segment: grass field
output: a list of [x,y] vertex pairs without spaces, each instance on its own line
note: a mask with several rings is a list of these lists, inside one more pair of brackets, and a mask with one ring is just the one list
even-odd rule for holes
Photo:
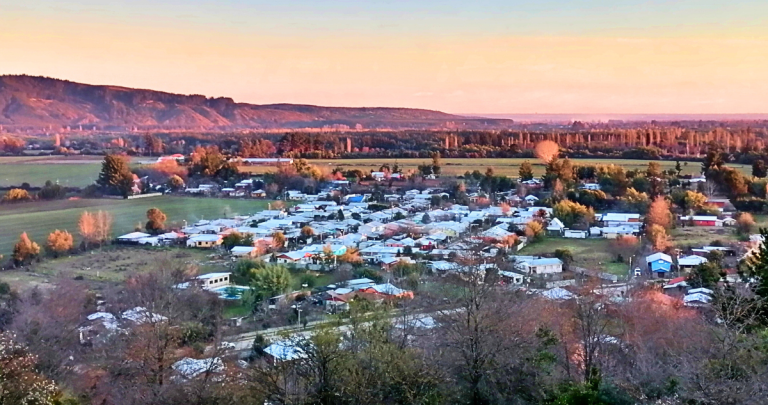
[[611,253],[610,245],[610,241],[606,239],[570,239],[549,237],[539,242],[533,243],[523,248],[519,254],[524,255],[551,255],[558,249],[567,249],[571,251],[574,259],[573,266],[586,268],[593,270],[597,270],[621,276],[625,276],[629,273],[629,268],[628,264],[614,262],[615,255]]
[[101,168],[101,158],[97,156],[75,156],[71,157],[55,156],[16,156],[12,157],[0,157],[0,187],[17,186],[25,182],[33,186],[42,186],[47,179],[65,186],[84,187],[93,183],[96,179]]
[[[488,167],[493,167],[496,174],[517,177],[520,164],[527,160],[531,161],[536,176],[544,175],[545,165],[536,159],[506,158],[484,158],[478,159],[444,158],[442,168],[442,174],[450,176],[462,175],[468,171],[478,170],[484,173]],[[373,158],[365,159],[310,160],[310,163],[331,169],[338,167],[350,170],[359,169],[365,172],[378,170],[385,163],[392,167],[396,162],[402,170],[417,169],[418,165],[430,161],[429,159],[386,159]],[[647,160],[605,159],[573,159],[575,164],[588,165],[604,165],[613,164],[622,166],[628,170],[635,169],[645,170],[648,164]],[[700,173],[700,162],[683,162],[683,175],[691,175]],[[257,166],[242,166],[241,170],[249,171],[253,173],[264,173],[275,169],[271,167]],[[675,165],[675,161],[658,161],[664,170],[673,169]],[[744,165],[733,164],[729,166],[740,170],[746,174],[751,174],[751,168]]]
[[[95,156],[23,156],[21,157],[0,157],[0,187],[16,185],[26,182],[34,186],[42,186],[46,180],[56,181],[65,186],[84,187],[94,182],[98,175],[100,168],[101,157]],[[493,167],[497,175],[517,176],[520,163],[530,159],[536,176],[544,175],[545,166],[536,159],[501,158],[503,159],[487,158],[476,159],[444,158],[442,169],[443,175],[452,176],[462,175],[468,171],[478,170],[484,173],[488,167]],[[371,158],[369,159],[310,160],[312,164],[331,169],[338,167],[349,169],[359,169],[367,172],[378,169],[385,163],[393,166],[396,162],[403,170],[416,169],[418,165],[429,161],[429,159],[388,159]],[[573,159],[576,164],[613,164],[620,165],[628,169],[646,169],[648,162],[644,160],[600,159]],[[274,171],[275,167],[265,166],[241,166],[241,170],[257,174]],[[700,162],[684,162],[683,174],[697,174],[700,170]],[[740,170],[747,175],[751,174],[751,168],[744,165],[731,164],[730,166]],[[664,170],[674,168],[675,161],[658,161]]]
[[[166,213],[169,223],[180,223],[185,220],[190,222],[202,219],[212,219],[239,214],[252,214],[267,208],[267,201],[162,196],[158,197],[130,200],[90,199],[50,201],[43,201],[28,203],[0,205],[0,253],[7,256],[11,251],[21,232],[27,232],[33,240],[43,245],[49,233],[55,229],[65,229],[77,235],[77,222],[81,213],[87,210],[107,210],[114,216],[113,236],[132,231],[137,224],[146,222],[145,212],[150,208],[157,207]],[[76,236],[76,244],[81,239]]]

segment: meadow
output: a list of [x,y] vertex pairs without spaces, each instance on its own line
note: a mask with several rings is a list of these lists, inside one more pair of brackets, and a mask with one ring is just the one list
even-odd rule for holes
[[97,179],[101,166],[102,157],[94,156],[74,156],[70,157],[56,156],[15,156],[11,157],[0,157],[0,187],[17,186],[25,182],[34,187],[42,186],[48,179],[64,186],[83,187],[90,185]]
[[0,205],[0,254],[9,256],[21,232],[26,232],[34,241],[43,246],[49,233],[56,229],[66,230],[75,235],[76,244],[80,242],[77,224],[80,214],[84,211],[104,210],[110,212],[114,217],[113,236],[133,231],[136,226],[143,226],[146,221],[146,210],[155,207],[161,209],[168,216],[168,224],[173,223],[183,225],[183,221],[192,222],[202,219],[212,219],[241,214],[252,214],[267,208],[268,201],[165,196],[129,200],[97,199],[83,199],[48,201]]
[[[23,156],[21,157],[0,157],[0,187],[17,186],[25,182],[33,186],[42,186],[47,179],[66,186],[85,187],[95,181],[101,168],[101,156]],[[517,177],[520,164],[527,160],[531,161],[536,177],[545,173],[545,165],[536,159],[508,158],[480,158],[476,159],[456,158],[444,158],[442,162],[442,174],[446,176],[456,176],[477,170],[484,173],[488,167],[492,167],[497,175]],[[376,171],[385,163],[391,167],[396,164],[403,170],[417,170],[418,165],[429,162],[429,159],[418,159],[370,158],[368,159],[333,159],[309,160],[311,164],[332,169],[340,167],[346,170],[359,169],[365,172]],[[636,169],[643,170],[647,168],[648,160],[606,159],[572,159],[576,165],[602,165],[612,164],[619,165],[628,170]],[[700,173],[700,162],[690,161],[682,161],[683,175],[693,175]],[[262,174],[276,169],[271,166],[241,166],[240,170],[256,174]],[[740,170],[747,175],[751,174],[751,166],[730,163],[729,166]],[[675,161],[658,161],[664,170],[675,168]]]
[[[545,165],[537,159],[511,158],[480,158],[476,159],[460,158],[443,158],[442,163],[442,174],[448,176],[456,176],[477,170],[484,173],[488,167],[492,167],[497,175],[504,175],[517,178],[520,165],[526,160],[531,161],[535,176],[542,176],[545,172]],[[372,158],[370,159],[333,159],[309,160],[311,164],[331,169],[340,167],[346,170],[359,169],[366,172],[379,170],[382,165],[387,164],[392,168],[396,163],[404,172],[410,169],[417,170],[418,165],[429,162],[432,160],[415,158],[407,159],[381,158]],[[612,164],[621,166],[628,170],[645,170],[648,164],[648,160],[610,159],[572,159],[576,165],[607,165]],[[681,161],[683,175],[692,175],[699,174],[701,170],[701,163],[693,161]],[[242,166],[241,170],[257,173],[264,173],[275,169],[271,167],[259,166]],[[730,167],[740,170],[747,175],[751,174],[751,167],[739,164],[729,164]],[[674,169],[676,161],[657,161],[661,166],[663,170]]]

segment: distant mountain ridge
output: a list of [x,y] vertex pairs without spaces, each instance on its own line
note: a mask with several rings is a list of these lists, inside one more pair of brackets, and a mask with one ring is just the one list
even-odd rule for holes
[[438,129],[442,128],[469,129],[503,128],[512,124],[511,120],[459,116],[431,110],[400,108],[327,107],[308,105],[284,104],[258,105],[236,102],[230,98],[210,98],[200,95],[183,95],[164,92],[115,86],[91,85],[50,78],[20,75],[0,76],[0,125],[21,127],[78,126],[117,130],[173,129],[204,130],[316,128],[348,126],[353,129],[359,124],[366,129],[388,128],[397,129]]

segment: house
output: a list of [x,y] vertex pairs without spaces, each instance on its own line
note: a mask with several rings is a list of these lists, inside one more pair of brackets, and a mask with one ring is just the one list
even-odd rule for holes
[[312,255],[303,251],[293,251],[291,252],[283,253],[277,256],[277,263],[285,264],[289,264],[302,265],[311,263],[310,256]]
[[264,198],[266,197],[266,193],[263,189],[259,189],[252,192],[251,195],[254,198]]
[[723,227],[723,220],[718,219],[717,216],[694,215],[692,216],[680,216],[680,221],[693,224],[693,226],[710,226]]
[[667,284],[662,287],[664,294],[671,296],[680,297],[684,296],[686,291],[689,286],[686,277],[677,277],[670,280]]
[[407,298],[413,299],[413,292],[401,289],[389,283],[382,284],[377,284],[360,290],[361,293],[368,294],[376,298],[388,299]]
[[569,238],[586,239],[588,235],[588,232],[583,230],[576,230],[566,229],[563,234],[564,239],[565,238]]
[[722,209],[726,207],[730,202],[730,200],[725,198],[718,199],[716,198],[709,198],[706,200],[706,204],[709,205],[714,206],[718,208],[722,211]]
[[694,307],[699,307],[706,306],[711,303],[712,299],[713,291],[709,289],[705,288],[698,288],[689,290],[683,298],[683,302],[685,306]]
[[524,283],[525,277],[523,274],[515,272],[509,271],[499,271],[498,273],[502,283],[507,284],[512,284],[519,285]]
[[527,274],[545,274],[562,273],[563,269],[562,268],[563,262],[557,258],[545,258],[525,256],[516,256],[515,267]]
[[562,235],[565,229],[565,227],[561,220],[557,218],[553,218],[549,223],[549,224],[546,229],[548,234],[558,235]]
[[576,297],[574,294],[567,290],[560,287],[556,287],[549,290],[542,292],[541,295],[545,298],[556,301],[564,301],[572,299]]
[[[194,282],[198,284],[202,288],[206,290],[213,290],[219,288],[230,286],[231,273],[227,272],[217,272],[215,273],[211,273],[200,275],[194,278]],[[189,285],[186,283],[183,283],[176,286],[181,288],[185,288]]]
[[220,373],[224,371],[225,367],[223,361],[218,356],[213,358],[202,359],[184,358],[171,365],[171,367],[179,376],[185,379],[193,379],[205,374],[212,373]]
[[597,183],[584,183],[586,184],[582,184],[579,188],[585,190],[594,190],[592,191],[600,190],[601,188],[601,186]]
[[290,340],[284,340],[273,343],[265,348],[264,351],[268,362],[273,365],[278,363],[287,362],[303,359],[307,357],[307,355],[302,348],[301,348],[294,342]]
[[669,255],[662,253],[658,252],[653,254],[646,257],[646,262],[650,271],[654,273],[657,273],[659,277],[663,277],[667,273],[671,271],[672,263],[672,259]]
[[150,237],[151,235],[146,233],[140,232],[134,232],[117,237],[117,242],[123,244],[139,244],[139,240]]
[[386,173],[384,172],[376,171],[372,171],[371,174],[371,176],[374,180],[379,181],[384,180],[386,177]]
[[689,271],[697,266],[705,263],[708,261],[705,257],[694,255],[689,255],[691,256],[686,256],[678,258],[678,269],[681,271]]
[[190,237],[187,241],[187,247],[206,248],[212,248],[220,245],[223,241],[223,236],[216,234],[198,234]]
[[383,257],[379,259],[382,269],[388,271],[402,262],[403,263],[411,264],[415,263],[411,258],[407,257],[386,256],[388,257]]
[[539,201],[539,198],[533,195],[528,195],[524,198],[525,202],[526,202],[530,204],[534,204]]
[[606,213],[601,216],[597,219],[602,222],[604,227],[619,227],[639,229],[642,224],[640,220],[640,214],[634,213]]
[[230,251],[231,255],[235,257],[256,257],[258,254],[258,248],[251,246],[234,246]]

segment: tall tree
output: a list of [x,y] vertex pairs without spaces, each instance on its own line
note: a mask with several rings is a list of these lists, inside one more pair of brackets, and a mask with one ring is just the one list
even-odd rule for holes
[[520,165],[519,172],[519,176],[521,181],[528,181],[533,179],[534,175],[531,163],[527,160]]
[[661,196],[657,196],[653,201],[650,206],[646,219],[647,225],[658,225],[665,229],[669,229],[671,225],[672,217],[669,204],[665,197]]
[[133,174],[129,169],[127,158],[119,155],[106,155],[102,164],[102,169],[97,180],[97,184],[103,188],[105,192],[124,196],[128,196],[131,192],[134,185],[134,179]]

